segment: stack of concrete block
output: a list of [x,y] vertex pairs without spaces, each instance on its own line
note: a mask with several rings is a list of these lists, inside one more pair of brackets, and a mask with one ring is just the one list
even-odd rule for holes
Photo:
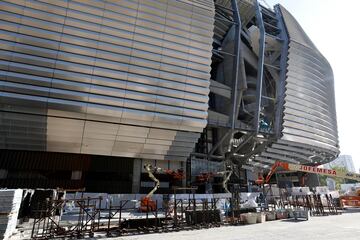
[[6,239],[14,233],[16,229],[18,215],[22,198],[22,190],[20,189],[6,189],[4,190],[0,190],[0,239]]

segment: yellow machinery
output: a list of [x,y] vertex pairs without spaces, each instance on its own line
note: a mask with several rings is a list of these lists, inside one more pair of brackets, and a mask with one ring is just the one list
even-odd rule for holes
[[155,185],[153,189],[144,197],[141,200],[141,202],[139,210],[141,212],[155,211],[157,207],[155,201],[151,199],[151,198],[160,186],[160,182],[154,175],[154,173],[160,173],[160,172],[164,173],[168,175],[174,180],[178,181],[183,179],[184,177],[184,173],[182,169],[178,169],[177,171],[160,169],[162,168],[153,167],[149,164],[145,164],[144,167],[145,168],[147,172],[149,177],[154,181]]
[[153,200],[151,198],[156,191],[160,186],[160,181],[154,176],[153,172],[157,170],[158,169],[154,168],[149,164],[145,164],[144,167],[146,170],[150,178],[155,182],[155,186],[154,187],[146,196],[141,199],[141,204],[139,210],[141,212],[155,211],[157,206],[156,207],[156,202]]

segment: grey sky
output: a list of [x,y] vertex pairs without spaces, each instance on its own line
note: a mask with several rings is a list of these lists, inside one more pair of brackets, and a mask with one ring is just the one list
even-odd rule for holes
[[341,154],[347,154],[352,155],[356,169],[359,170],[360,166],[360,141],[358,138],[360,134],[360,79],[359,75],[360,69],[360,63],[359,59],[360,53],[360,26],[359,15],[360,1],[354,0],[284,0],[265,0],[271,6],[280,3],[294,16],[317,47],[330,63],[334,73],[338,128]]

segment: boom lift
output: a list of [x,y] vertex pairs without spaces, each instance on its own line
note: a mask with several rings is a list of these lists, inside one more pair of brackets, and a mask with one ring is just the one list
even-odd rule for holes
[[214,176],[220,176],[223,178],[222,185],[223,188],[226,193],[231,193],[228,189],[228,181],[229,181],[231,176],[233,173],[234,172],[233,167],[231,164],[226,164],[225,166],[225,170],[223,171],[218,172],[214,173],[212,172],[208,172],[200,173],[200,174],[196,176],[196,182],[199,183],[206,183],[210,181]]
[[177,171],[172,170],[168,170],[155,167],[154,167],[150,164],[145,164],[144,167],[148,174],[149,178],[150,178],[154,181],[155,185],[153,189],[144,197],[141,199],[139,211],[142,212],[155,211],[157,207],[155,201],[151,199],[151,198],[160,186],[160,182],[154,175],[154,173],[164,173],[170,176],[172,181],[178,181],[183,179],[184,177],[184,173],[182,169],[178,169]]
[[226,193],[231,193],[228,189],[228,181],[229,181],[231,176],[233,173],[233,167],[231,165],[227,165],[226,168],[226,170],[222,172],[218,172],[219,175],[220,173],[223,177],[222,187],[223,187]]
[[[297,171],[301,172],[318,174],[332,177],[336,177],[354,180],[360,182],[360,174],[348,172],[340,171],[329,169],[320,168],[315,166],[310,166],[294,164],[284,162],[276,161],[267,175],[264,180],[263,175],[259,175],[259,177],[255,182],[260,185],[269,183],[272,176],[276,171],[279,168],[289,171]],[[360,207],[360,188],[352,195],[345,195],[340,197],[340,201],[342,205],[356,206]]]

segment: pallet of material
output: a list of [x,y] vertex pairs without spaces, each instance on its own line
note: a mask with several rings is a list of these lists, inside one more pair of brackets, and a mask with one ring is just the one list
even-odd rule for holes
[[6,239],[14,233],[16,229],[18,215],[21,202],[22,198],[22,190],[20,189],[0,189],[0,239]]

